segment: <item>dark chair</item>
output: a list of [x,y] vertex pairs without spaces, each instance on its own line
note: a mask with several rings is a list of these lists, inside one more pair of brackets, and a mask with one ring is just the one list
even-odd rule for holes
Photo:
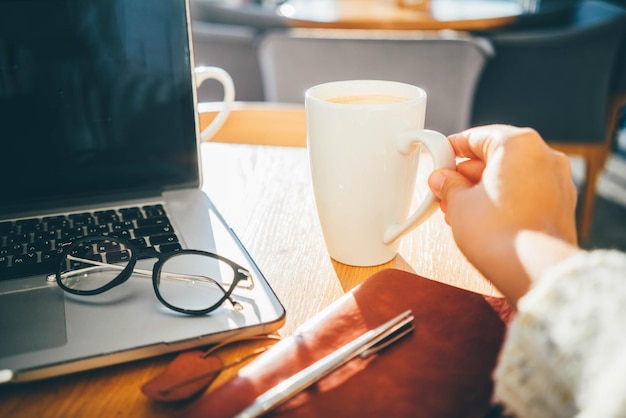
[[[472,125],[500,123],[531,127],[537,130],[552,147],[567,154],[582,156],[586,164],[585,179],[580,192],[581,199],[578,226],[579,239],[583,242],[588,239],[595,202],[597,180],[610,153],[615,127],[615,112],[611,105],[612,90],[615,83],[615,69],[622,33],[626,28],[626,12],[618,6],[600,1],[581,1],[576,12],[568,23],[556,27],[544,28],[511,29],[487,35],[495,48],[495,56],[488,63],[477,86],[472,115]],[[527,175],[533,175],[530,166]]]

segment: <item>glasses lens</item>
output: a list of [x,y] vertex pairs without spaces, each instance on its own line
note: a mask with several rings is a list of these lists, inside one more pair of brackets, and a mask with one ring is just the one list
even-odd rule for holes
[[193,311],[201,311],[209,309],[223,302],[226,291],[234,279],[234,269],[226,263],[208,255],[182,252],[168,258],[162,267],[158,285],[158,290],[162,298],[169,304],[178,308]]
[[95,238],[75,242],[68,250],[64,259],[65,267],[61,269],[61,283],[67,288],[78,291],[95,291],[105,286],[116,278],[126,266],[131,259],[132,255],[131,250],[118,240],[107,238]]

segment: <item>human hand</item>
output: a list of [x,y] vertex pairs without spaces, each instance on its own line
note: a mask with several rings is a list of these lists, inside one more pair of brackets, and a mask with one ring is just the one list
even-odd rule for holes
[[511,300],[515,301],[527,291],[531,282],[539,277],[543,270],[576,250],[576,234],[575,221],[576,191],[572,181],[569,161],[566,156],[551,149],[534,130],[501,125],[492,125],[470,129],[460,134],[451,135],[449,139],[458,157],[468,158],[457,165],[457,170],[436,170],[429,178],[429,185],[441,202],[441,206],[458,246],[468,259]]

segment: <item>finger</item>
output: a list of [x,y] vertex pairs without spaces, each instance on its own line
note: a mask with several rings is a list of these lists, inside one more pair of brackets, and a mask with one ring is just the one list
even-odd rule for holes
[[449,136],[448,138],[455,151],[457,156],[486,161],[506,142],[511,138],[520,136],[526,134],[529,130],[526,128],[521,128],[505,125],[487,125],[469,129],[460,133]]
[[449,216],[446,211],[445,213],[444,211],[444,221],[445,221],[447,225],[451,226],[451,222],[450,221]]
[[440,208],[443,213],[447,213],[447,203],[443,201],[441,201],[440,204]]
[[470,180],[454,170],[444,169],[436,170],[429,176],[428,181],[429,186],[437,198],[443,202],[443,208],[447,208],[450,198],[455,192],[461,189],[466,189],[472,187],[473,185]]
[[457,166],[457,172],[459,173],[475,184],[480,182],[484,170],[486,165],[485,162],[477,159],[471,159],[459,163]]

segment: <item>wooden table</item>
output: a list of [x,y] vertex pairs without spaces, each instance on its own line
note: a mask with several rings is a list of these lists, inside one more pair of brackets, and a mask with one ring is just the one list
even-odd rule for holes
[[439,30],[446,29],[470,31],[488,30],[512,24],[524,12],[518,2],[509,0],[494,1],[484,0],[430,0],[430,6],[425,9],[398,6],[397,0],[288,0],[278,7],[277,13],[287,18],[290,25],[296,27],[317,28],[352,29],[429,30]]
[[406,2],[421,1],[427,7],[406,7],[398,4],[399,0],[265,0],[257,4],[251,0],[197,0],[196,6],[203,16],[208,16],[210,20],[219,23],[246,25],[263,29],[270,27],[323,28],[344,29],[427,30],[442,30],[483,31],[502,27],[515,23],[519,17],[535,11],[531,6],[538,0],[528,0],[522,4],[530,3],[529,7],[523,6],[516,0],[402,0]]
[[[335,262],[328,257],[317,218],[309,175],[308,159],[305,146],[304,112],[301,107],[239,106],[212,143],[202,144],[203,166],[206,180],[204,188],[251,253],[286,308],[288,320],[279,333],[283,336],[289,335],[301,324],[375,272],[390,267],[408,270],[430,278],[487,294],[495,294],[492,286],[468,264],[455,245],[441,213],[437,213],[423,225],[403,239],[399,255],[386,265],[368,268],[355,268]],[[151,402],[140,392],[141,385],[161,371],[174,355],[167,356],[16,386],[0,387],[0,417],[23,417],[28,418],[51,417],[134,417],[169,417],[184,408],[185,404],[170,405]],[[250,350],[251,346],[244,344],[220,354],[226,362],[241,356]],[[222,372],[212,388],[217,387],[237,371]],[[201,114],[201,124],[206,126],[212,115]],[[250,145],[259,142],[260,137],[266,145]]]

